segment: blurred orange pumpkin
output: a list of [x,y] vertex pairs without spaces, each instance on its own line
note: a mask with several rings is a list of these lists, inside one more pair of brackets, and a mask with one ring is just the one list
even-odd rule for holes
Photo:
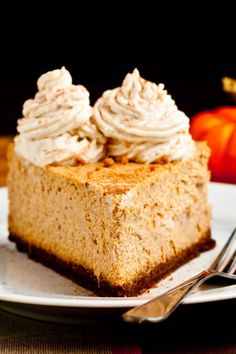
[[190,132],[195,140],[206,140],[212,151],[211,157],[209,163],[209,167],[212,172],[212,180],[217,181],[233,183],[236,183],[236,107],[221,107],[214,110],[200,113],[193,117],[190,124]]

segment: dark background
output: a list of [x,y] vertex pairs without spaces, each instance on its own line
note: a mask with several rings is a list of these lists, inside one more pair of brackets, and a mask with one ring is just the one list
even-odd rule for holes
[[0,134],[15,134],[16,119],[20,117],[23,103],[26,99],[35,96],[37,78],[44,72],[65,66],[71,73],[75,84],[84,84],[90,92],[92,104],[104,90],[119,86],[126,73],[137,67],[144,78],[158,83],[162,81],[175,100],[179,108],[186,112],[190,117],[201,110],[209,109],[222,105],[233,104],[229,97],[222,92],[221,79],[224,75],[236,77],[235,22],[233,3],[208,4],[208,11],[204,4],[192,2],[176,8],[168,0],[163,9],[158,1],[152,5],[148,2],[134,5],[128,10],[126,5],[121,2],[111,3],[102,7],[102,3],[87,3],[87,9],[82,9],[80,2],[73,6],[69,3],[64,3],[49,10],[48,5],[33,3],[27,6],[27,13],[20,4],[19,9],[14,6],[14,19],[12,9],[8,9],[0,15],[6,22],[1,24],[0,109]]

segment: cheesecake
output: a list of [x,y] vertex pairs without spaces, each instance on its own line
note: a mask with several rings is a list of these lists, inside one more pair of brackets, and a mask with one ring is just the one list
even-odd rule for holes
[[[16,243],[18,249],[26,253],[33,259],[68,277],[99,295],[118,296],[134,296],[145,291],[171,272],[214,245],[210,230],[211,213],[207,198],[208,168],[209,149],[206,144],[193,142],[189,134],[187,117],[179,111],[163,87],[143,80],[137,70],[126,78],[120,88],[106,91],[93,108],[89,106],[88,95],[79,96],[67,72],[63,69],[45,74],[38,83],[39,91],[34,99],[24,105],[23,116],[18,122],[18,135],[8,152],[9,168],[8,180],[9,200],[9,239]],[[61,123],[66,114],[67,120]]]

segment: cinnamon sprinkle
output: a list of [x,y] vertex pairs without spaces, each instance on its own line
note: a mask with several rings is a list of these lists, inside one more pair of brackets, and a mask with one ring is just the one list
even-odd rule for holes
[[114,162],[113,158],[109,157],[107,158],[106,158],[102,161],[104,166],[105,167],[109,167],[113,165],[114,163]]

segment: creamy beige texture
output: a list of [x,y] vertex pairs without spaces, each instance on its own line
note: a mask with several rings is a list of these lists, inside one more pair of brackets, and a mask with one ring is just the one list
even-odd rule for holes
[[111,286],[121,286],[140,282],[140,277],[147,275],[150,270],[174,260],[185,250],[204,239],[210,226],[209,207],[207,201],[207,183],[209,176],[207,165],[209,152],[204,144],[199,144],[193,157],[173,164],[154,165],[154,171],[146,164],[139,165],[135,163],[124,164],[114,164],[112,168],[106,168],[101,163],[81,165],[77,167],[51,166],[43,170],[27,162],[15,153],[10,157],[8,182],[10,205],[9,224],[10,232],[29,244],[40,248],[65,261],[92,271],[99,280],[107,280]]
[[98,127],[105,136],[111,139],[109,146],[109,153],[113,156],[120,156],[125,155],[131,159],[138,162],[150,163],[164,157],[169,161],[178,160],[191,155],[195,149],[195,145],[189,133],[189,119],[183,112],[179,111],[171,96],[167,94],[163,84],[157,85],[141,78],[137,69],[135,69],[132,74],[128,74],[123,81],[122,86],[111,90],[105,91],[102,96],[96,103],[94,109],[94,118]]
[[100,159],[103,155],[105,138],[98,131],[96,127],[91,120],[92,109],[89,102],[89,94],[85,87],[81,85],[73,85],[70,73],[63,66],[62,69],[55,70],[42,75],[37,81],[38,91],[34,98],[26,101],[23,107],[23,118],[18,120],[18,125],[17,129],[19,133],[15,140],[15,147],[17,152],[28,160],[40,166],[67,160],[79,159],[85,162],[94,162]]

